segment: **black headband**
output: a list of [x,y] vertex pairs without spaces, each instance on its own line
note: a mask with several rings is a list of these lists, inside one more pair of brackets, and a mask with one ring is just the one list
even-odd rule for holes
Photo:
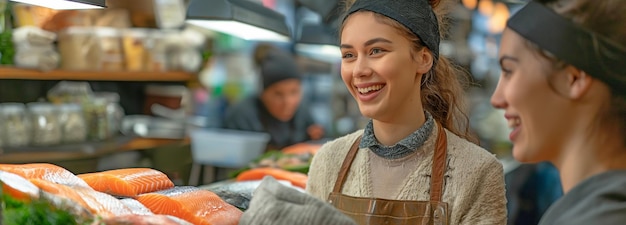
[[350,8],[344,18],[344,22],[348,16],[357,11],[362,10],[372,11],[390,18],[398,22],[409,29],[413,33],[420,38],[426,47],[430,49],[434,56],[435,60],[437,60],[439,55],[439,48],[440,38],[438,22],[433,10],[427,0],[357,0]]
[[539,3],[531,1],[508,20],[507,26],[542,49],[546,50],[560,59],[582,70],[607,84],[615,94],[626,96],[626,63],[626,49],[607,38],[590,30],[586,29],[559,15],[555,12]]

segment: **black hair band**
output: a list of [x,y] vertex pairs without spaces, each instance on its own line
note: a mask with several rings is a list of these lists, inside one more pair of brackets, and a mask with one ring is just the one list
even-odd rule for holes
[[626,48],[601,35],[582,27],[559,15],[554,11],[539,3],[531,1],[508,20],[507,26],[519,34],[539,47],[549,52],[565,62],[572,65],[607,84],[615,94],[626,97]]
[[439,57],[439,51],[440,37],[438,21],[434,12],[427,0],[358,0],[348,9],[346,16],[342,19],[345,20],[351,14],[360,10],[366,10],[380,14],[390,18],[398,22],[407,28],[420,39],[423,43],[433,54],[436,62]]

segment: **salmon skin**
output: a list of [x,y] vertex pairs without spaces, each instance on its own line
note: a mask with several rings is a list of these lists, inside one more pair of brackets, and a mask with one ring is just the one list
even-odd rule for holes
[[134,199],[130,198],[125,198],[120,200],[125,206],[131,210],[132,214],[143,215],[154,215],[150,210],[138,201]]
[[131,210],[127,207],[119,200],[110,195],[96,191],[90,188],[86,187],[69,186],[55,183],[40,179],[30,179],[29,181],[42,190],[48,193],[65,198],[76,204],[77,204],[87,209],[92,213],[103,217],[104,218],[121,215],[132,214]]
[[27,179],[41,179],[55,183],[73,186],[90,187],[83,180],[79,178],[71,172],[62,167],[53,164],[47,163],[32,163],[30,164],[0,164],[0,171],[4,171],[16,174],[21,176]]
[[40,179],[29,179],[30,182],[39,188],[43,191],[60,197],[68,199],[72,202],[76,204],[80,205],[88,209],[87,203],[83,199],[77,192],[75,189],[70,186],[54,183],[46,180]]
[[[77,204],[71,199],[57,195],[44,191],[30,181],[18,175],[3,171],[0,171],[0,183],[1,185],[0,194],[5,193],[14,198],[20,201],[27,203],[38,199],[50,203],[50,205],[56,208],[67,212],[77,218],[88,219],[93,217],[91,212],[81,205]],[[47,181],[43,181],[48,183],[55,184]],[[0,225],[2,222],[0,216]],[[59,183],[54,185],[60,185]]]
[[241,181],[262,180],[266,176],[271,176],[278,180],[282,180],[289,181],[293,185],[304,189],[306,187],[306,183],[308,179],[308,176],[304,174],[296,172],[293,172],[277,168],[267,167],[261,167],[257,168],[254,168],[243,172],[239,174],[236,178],[237,181]]
[[79,194],[96,213],[97,214],[105,218],[107,217],[131,214],[131,210],[126,207],[120,200],[108,194],[96,191],[92,189],[86,188],[79,188],[77,190]]
[[39,198],[39,188],[21,176],[8,172],[0,171],[0,194],[5,193],[12,197],[20,200],[24,200],[35,199]]
[[190,186],[178,186],[170,189],[156,192],[143,194],[138,196],[137,200],[156,214],[160,214],[171,215],[192,223],[196,225],[234,225],[238,224],[242,211],[224,201],[218,196],[211,191],[205,190]]
[[125,215],[108,218],[103,220],[104,224],[109,225],[194,225],[192,224],[177,218],[165,215],[138,215],[132,214],[130,215]]
[[168,189],[174,186],[173,182],[163,173],[157,170],[149,168],[126,168],[93,173],[79,174],[78,177],[85,181],[87,184],[95,190],[116,196],[129,197],[135,197],[140,194],[157,191]]

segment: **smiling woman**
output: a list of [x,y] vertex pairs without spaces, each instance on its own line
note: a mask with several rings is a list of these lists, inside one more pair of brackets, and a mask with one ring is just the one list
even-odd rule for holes
[[505,117],[513,130],[509,136],[514,145],[513,154],[518,161],[530,163],[544,161],[550,162],[558,168],[565,195],[552,205],[541,220],[540,224],[560,225],[595,224],[624,224],[626,217],[626,128],[626,69],[624,62],[626,58],[626,0],[536,0],[530,2],[509,20],[501,40],[500,61],[502,72],[498,85],[491,99],[492,105],[505,111]]
[[362,114],[371,119],[365,128],[325,144],[318,151],[311,163],[306,190],[311,196],[278,190],[271,180],[264,181],[255,196],[265,196],[261,198],[253,198],[249,209],[243,216],[240,224],[347,224],[346,217],[359,224],[506,224],[506,205],[503,172],[502,166],[495,157],[469,140],[467,119],[462,102],[464,93],[459,78],[462,74],[438,53],[441,34],[445,27],[442,23],[446,7],[456,1],[422,0],[358,0],[350,3],[340,30],[340,46],[342,54],[341,75],[347,89],[356,101]]
[[[393,223],[424,224],[432,221],[453,224],[504,224],[506,217],[502,167],[492,155],[472,143],[465,113],[462,84],[464,74],[438,53],[441,34],[445,29],[443,12],[451,1],[406,0],[402,1],[356,0],[349,8],[340,30],[340,46],[342,54],[341,75],[345,85],[356,101],[362,114],[371,119],[365,129],[338,139],[323,146],[313,160],[310,170],[307,191],[317,198],[327,201],[360,224],[376,224]],[[387,211],[379,207],[365,207],[373,205],[399,206],[400,204],[413,205],[418,209],[418,205],[436,204],[434,209],[423,208],[412,212]],[[427,215],[416,220],[415,215]],[[441,184],[445,176],[445,186]]]

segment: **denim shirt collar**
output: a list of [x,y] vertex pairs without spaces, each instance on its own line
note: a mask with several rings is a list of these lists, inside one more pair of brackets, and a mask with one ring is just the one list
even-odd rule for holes
[[397,159],[405,157],[414,152],[421,147],[431,134],[434,127],[434,120],[431,114],[425,111],[426,119],[424,124],[419,128],[408,136],[391,146],[382,145],[376,138],[374,134],[372,120],[370,120],[366,126],[361,140],[359,144],[359,148],[369,148],[372,152],[381,157],[389,159]]

